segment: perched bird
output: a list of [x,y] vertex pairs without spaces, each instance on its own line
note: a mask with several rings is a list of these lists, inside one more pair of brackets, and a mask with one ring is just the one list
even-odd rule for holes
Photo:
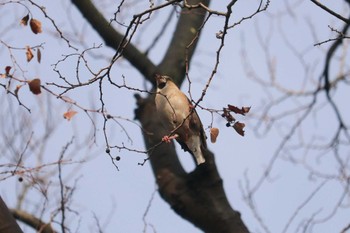
[[187,97],[175,84],[170,77],[166,76],[156,75],[157,89],[157,93],[155,99],[156,108],[160,119],[164,128],[168,131],[170,136],[164,136],[161,140],[169,143],[171,139],[176,139],[185,151],[189,151],[195,159],[198,165],[204,163],[205,159],[202,152],[202,148],[206,148],[206,136],[201,122],[197,113],[191,104],[190,100]]

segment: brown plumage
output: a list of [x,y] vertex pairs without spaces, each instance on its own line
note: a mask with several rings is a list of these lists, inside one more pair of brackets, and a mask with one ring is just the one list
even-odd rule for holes
[[206,138],[202,124],[197,113],[186,96],[175,84],[170,77],[166,76],[156,75],[157,87],[157,93],[155,98],[155,102],[158,114],[162,124],[169,134],[173,132],[170,137],[164,136],[162,140],[169,143],[171,139],[175,138],[185,151],[189,151],[194,157],[198,165],[204,163],[205,159],[202,152],[202,148],[206,148]]

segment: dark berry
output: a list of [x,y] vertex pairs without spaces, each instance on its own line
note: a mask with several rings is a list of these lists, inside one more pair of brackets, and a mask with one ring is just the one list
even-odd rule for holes
[[18,179],[19,182],[22,182],[23,180],[22,176],[21,178],[20,176]]
[[115,160],[118,161],[121,159],[120,156],[116,156]]
[[226,124],[226,127],[230,127],[231,125],[228,121]]
[[106,148],[106,153],[110,154],[108,153],[110,153],[110,149],[108,148]]

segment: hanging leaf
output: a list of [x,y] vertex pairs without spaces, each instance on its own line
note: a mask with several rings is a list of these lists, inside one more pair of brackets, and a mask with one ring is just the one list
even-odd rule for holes
[[212,143],[215,143],[217,138],[219,134],[219,129],[217,128],[211,128],[210,131],[210,138]]
[[244,129],[245,125],[244,123],[236,122],[233,126],[233,127],[239,135],[244,136],[244,132],[245,134]]
[[27,15],[22,18],[20,22],[20,25],[27,26],[28,25],[29,15],[28,13]]
[[42,32],[42,28],[41,23],[40,21],[32,18],[30,21],[30,25],[31,29],[34,34],[37,34]]
[[251,107],[245,107],[239,108],[235,106],[228,104],[228,109],[233,112],[237,114],[245,115],[245,114],[249,112]]
[[41,52],[39,48],[37,48],[37,60],[39,64],[41,61]]
[[26,54],[27,62],[30,62],[34,56],[30,47],[28,46],[26,46]]
[[227,118],[225,119],[229,122],[231,122],[235,121],[235,119],[228,110],[227,108],[223,108],[223,112],[222,117]]
[[73,110],[70,110],[66,112],[63,114],[64,119],[68,120],[69,122],[71,120],[73,116],[77,114],[77,112]]
[[41,93],[41,80],[39,79],[34,79],[28,82],[30,91],[34,94],[37,95]]
[[250,111],[251,107],[243,107],[241,108],[244,113],[248,113]]

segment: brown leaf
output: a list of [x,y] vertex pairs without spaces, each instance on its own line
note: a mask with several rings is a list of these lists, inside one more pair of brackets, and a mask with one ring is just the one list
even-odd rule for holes
[[26,54],[27,62],[30,62],[34,56],[30,47],[28,46],[26,46]]
[[242,107],[242,111],[245,113],[248,113],[250,111],[251,107]]
[[27,26],[28,25],[29,15],[28,13],[27,15],[22,18],[20,22],[20,25]]
[[34,34],[37,34],[42,32],[42,28],[41,23],[40,21],[32,18],[30,21],[30,25],[31,29]]
[[9,75],[9,73],[12,67],[10,66],[6,66],[5,69],[5,74],[8,75]]
[[245,107],[239,108],[235,106],[228,104],[228,108],[229,110],[235,112],[233,113],[244,115],[249,112],[251,107]]
[[64,119],[67,119],[69,122],[71,120],[73,116],[77,114],[77,112],[73,110],[70,110],[66,112],[63,114]]
[[233,126],[233,127],[239,135],[244,136],[245,131],[244,130],[245,125],[244,123],[236,122]]
[[219,134],[219,129],[217,128],[211,128],[210,131],[210,138],[212,143],[215,143],[217,138]]
[[225,117],[228,122],[236,121],[235,120],[235,119],[228,110],[227,108],[223,108],[223,112],[224,112],[222,115],[222,117]]
[[37,48],[37,60],[39,64],[41,61],[41,52],[39,48]]
[[39,79],[34,79],[28,82],[30,91],[34,94],[37,95],[41,93],[41,88],[40,83],[41,85],[41,80]]

